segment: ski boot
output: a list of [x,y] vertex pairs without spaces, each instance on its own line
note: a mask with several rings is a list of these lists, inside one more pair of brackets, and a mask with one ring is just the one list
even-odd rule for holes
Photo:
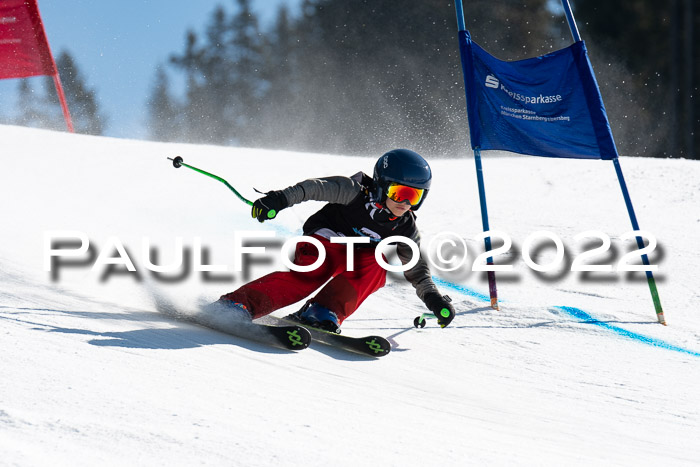
[[232,318],[238,321],[244,321],[248,322],[252,321],[252,315],[246,306],[241,303],[224,299],[220,299],[207,305],[202,310],[206,313],[215,314]]
[[305,325],[338,334],[341,333],[339,321],[336,314],[329,309],[315,303],[307,303],[302,309],[287,317],[304,325]]

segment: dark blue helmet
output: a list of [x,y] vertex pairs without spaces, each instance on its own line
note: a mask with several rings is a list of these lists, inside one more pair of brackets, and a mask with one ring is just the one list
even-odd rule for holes
[[425,190],[422,198],[418,204],[412,208],[415,212],[422,204],[426,197],[431,184],[432,177],[432,173],[429,165],[425,159],[414,151],[403,149],[395,149],[386,153],[380,157],[375,165],[373,178],[374,180],[373,197],[377,202],[384,203],[386,199],[386,192],[392,182],[411,187]]

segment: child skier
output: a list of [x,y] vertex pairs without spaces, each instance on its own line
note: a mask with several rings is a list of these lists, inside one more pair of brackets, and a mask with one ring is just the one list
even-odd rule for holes
[[[415,223],[415,211],[422,205],[430,187],[432,175],[429,165],[418,153],[404,149],[395,149],[381,156],[375,165],[373,178],[361,172],[349,177],[337,176],[306,180],[280,191],[271,191],[253,203],[252,216],[262,222],[268,219],[268,215],[304,201],[313,200],[329,202],[324,207],[310,217],[303,226],[303,234],[319,240],[327,252],[326,259],[320,267],[310,272],[284,271],[274,272],[244,285],[235,291],[224,295],[210,306],[232,312],[248,319],[256,319],[306,298],[323,284],[329,282],[292,317],[305,324],[338,333],[342,322],[356,310],[368,296],[385,285],[386,272],[375,260],[375,247],[383,239],[390,236],[404,236],[419,244],[419,233]],[[433,282],[426,262],[421,258],[415,266],[403,273],[428,309],[435,314],[441,327],[446,327],[453,319],[455,313],[448,296],[442,296]],[[303,266],[314,264],[319,256],[318,250],[312,243],[300,242],[296,247],[293,264]],[[369,237],[370,242],[351,245],[330,242],[332,237],[359,237]],[[397,243],[397,252],[402,264],[408,263],[412,256],[411,248],[403,243]],[[355,270],[347,270],[348,248],[352,248]]]

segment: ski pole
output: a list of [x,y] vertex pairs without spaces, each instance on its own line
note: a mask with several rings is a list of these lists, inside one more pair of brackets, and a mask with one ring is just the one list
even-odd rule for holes
[[[423,313],[414,319],[414,327],[419,328],[425,328],[428,318],[433,318],[435,317],[433,313]],[[449,316],[450,312],[447,308],[443,308],[440,313],[444,317]]]
[[[184,163],[182,156],[177,156],[173,159],[168,157],[168,161],[169,160],[173,161],[173,165],[175,168],[179,168],[183,166],[200,173],[212,178],[221,182],[225,185],[242,201],[251,207],[254,203],[244,197],[231,185],[223,178],[195,167],[188,164]],[[268,213],[268,218],[273,219],[276,215],[276,211],[271,209]]]
[[414,327],[417,328],[424,328],[426,325],[426,319],[434,315],[431,313],[424,313],[419,316],[417,316],[414,320]]

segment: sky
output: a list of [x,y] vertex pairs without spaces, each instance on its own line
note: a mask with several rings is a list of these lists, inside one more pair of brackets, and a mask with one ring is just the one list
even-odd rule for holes
[[[105,135],[114,137],[147,138],[147,108],[146,103],[154,80],[155,68],[160,64],[165,64],[171,54],[181,52],[184,48],[186,30],[203,31],[215,7],[222,4],[230,14],[235,9],[235,0],[123,0],[116,2],[85,0],[39,0],[39,8],[54,57],[64,50],[72,54],[89,87],[95,89],[102,112],[108,117]],[[264,28],[273,24],[279,6],[286,3],[294,13],[301,0],[253,0],[253,6]],[[0,84],[0,115],[6,116],[14,114],[18,80],[2,80]],[[40,81],[44,78],[32,78],[32,81]]]

